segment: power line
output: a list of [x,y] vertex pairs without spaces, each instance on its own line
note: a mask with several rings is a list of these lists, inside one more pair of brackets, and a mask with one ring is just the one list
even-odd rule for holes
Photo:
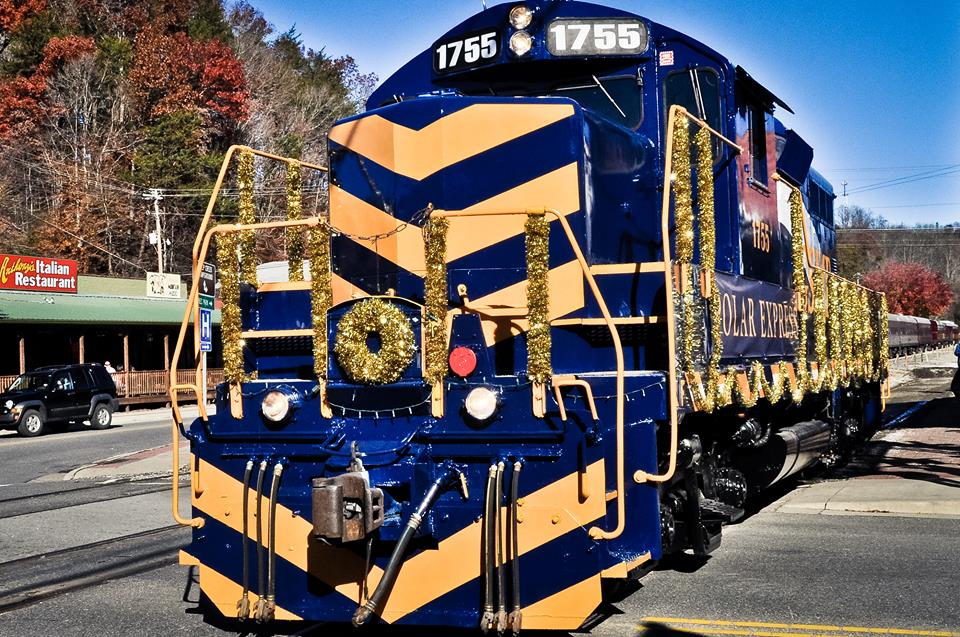
[[948,175],[960,172],[960,164],[956,164],[945,168],[927,171],[908,176],[900,177],[879,182],[866,186],[850,189],[847,194],[854,194],[872,191],[934,178]]
[[147,269],[138,264],[128,260],[110,251],[103,247],[65,229],[60,226],[41,217],[29,211],[23,211],[28,215],[40,222],[50,226],[90,246],[123,262],[147,272]]

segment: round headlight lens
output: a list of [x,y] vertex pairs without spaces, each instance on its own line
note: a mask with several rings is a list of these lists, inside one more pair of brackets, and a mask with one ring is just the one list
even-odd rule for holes
[[489,419],[496,413],[498,405],[498,397],[497,393],[490,389],[485,387],[477,387],[469,392],[464,402],[466,412],[473,418],[478,421],[485,421]]
[[519,57],[526,55],[532,48],[533,44],[533,38],[527,31],[517,31],[510,37],[510,48],[513,53]]
[[290,401],[289,397],[286,393],[276,390],[272,390],[267,393],[262,402],[261,407],[262,413],[266,419],[272,422],[278,423],[284,420],[288,415],[290,411]]
[[509,14],[509,20],[512,27],[516,29],[525,29],[532,23],[533,12],[527,7],[523,5],[519,5],[512,8]]

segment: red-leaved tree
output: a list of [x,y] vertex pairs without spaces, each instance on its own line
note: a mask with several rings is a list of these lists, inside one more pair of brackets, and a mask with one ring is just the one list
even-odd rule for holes
[[872,289],[884,292],[887,297],[889,312],[925,317],[937,317],[949,308],[953,301],[953,292],[940,274],[929,269],[918,263],[888,262],[880,269],[867,275],[864,279],[864,285]]

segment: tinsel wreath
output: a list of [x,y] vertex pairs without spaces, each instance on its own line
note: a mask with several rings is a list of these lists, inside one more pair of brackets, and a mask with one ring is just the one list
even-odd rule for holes
[[332,304],[330,241],[329,226],[322,220],[318,225],[310,228],[308,238],[309,243],[308,247],[310,262],[311,288],[311,312],[313,332],[314,371],[318,380],[325,380],[327,376],[328,348],[327,323],[327,314]]
[[541,214],[529,214],[525,223],[525,241],[528,284],[527,289],[527,298],[529,329],[526,336],[528,353],[527,372],[529,378],[533,383],[545,384],[552,376],[551,348],[552,344],[549,320],[549,237],[550,227],[545,215]]
[[[410,364],[416,351],[415,336],[408,319],[399,308],[378,298],[373,298],[357,302],[341,319],[337,326],[334,350],[338,363],[352,380],[360,383],[377,385],[391,383],[399,379]],[[379,350],[373,353],[366,342],[371,334],[377,335],[380,342]]]
[[447,346],[446,323],[448,304],[446,253],[447,234],[449,225],[448,219],[443,217],[430,218],[425,227],[425,264],[426,268],[425,287],[425,368],[424,377],[427,382],[434,385],[440,383],[446,375],[447,367]]
[[217,238],[217,263],[221,287],[220,294],[222,303],[221,314],[221,332],[223,344],[223,361],[224,379],[231,384],[240,384],[244,379],[244,370],[241,339],[241,324],[239,278],[239,259],[237,249],[237,233],[218,233]]
[[[237,181],[239,194],[239,204],[238,223],[244,225],[256,223],[255,212],[253,199],[254,177],[254,159],[252,153],[245,151],[240,153],[238,161]],[[257,285],[255,247],[256,249],[256,238],[254,230],[241,231],[239,240],[240,252],[240,280],[255,286]]]
[[[286,235],[288,262],[288,280],[293,281],[303,281],[303,262],[305,251],[304,226],[295,226],[287,228]],[[287,204],[287,220],[296,221],[302,219],[302,185],[301,166],[299,162],[291,161],[287,166],[286,184]]]
[[807,324],[808,314],[806,310],[806,283],[804,269],[804,223],[802,199],[799,189],[793,188],[789,196],[791,227],[791,239],[793,272],[792,281],[797,307],[798,320],[797,343],[796,349],[797,387],[792,393],[793,400],[797,403],[801,402],[809,384],[809,373],[807,363]]
[[692,277],[692,266],[694,239],[693,222],[694,216],[692,194],[691,152],[689,134],[689,121],[684,115],[678,115],[674,123],[672,134],[672,188],[674,196],[675,224],[675,262],[680,266],[681,280],[674,283],[680,291],[679,306],[679,324],[681,368],[684,372],[695,372],[695,342],[696,318],[694,308],[696,302]]

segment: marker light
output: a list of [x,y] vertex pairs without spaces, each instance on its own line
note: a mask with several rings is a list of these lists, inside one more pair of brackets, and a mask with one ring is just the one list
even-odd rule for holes
[[477,368],[477,357],[474,351],[468,347],[458,346],[451,351],[448,357],[450,368],[457,376],[464,378],[472,373]]
[[485,387],[477,387],[469,392],[464,402],[465,409],[470,416],[476,420],[482,422],[488,420],[496,413],[498,405],[498,398],[497,393],[490,389]]
[[519,5],[512,8],[509,14],[509,21],[513,28],[518,29],[525,29],[532,23],[533,12],[527,7],[523,5]]
[[286,419],[290,412],[291,405],[289,396],[284,392],[276,390],[272,390],[267,393],[262,402],[261,407],[261,411],[264,417],[271,422],[278,423]]
[[517,57],[522,57],[530,51],[533,45],[533,38],[527,31],[517,31],[510,37],[510,49]]

